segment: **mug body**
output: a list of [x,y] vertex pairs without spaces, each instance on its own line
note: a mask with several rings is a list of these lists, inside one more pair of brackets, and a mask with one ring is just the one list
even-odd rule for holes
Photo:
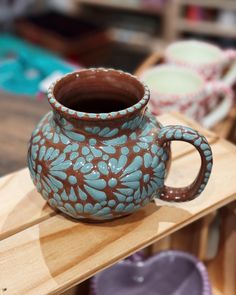
[[163,186],[170,159],[170,144],[168,143],[163,147],[158,144],[158,134],[162,126],[147,110],[147,105],[149,98],[149,89],[133,76],[120,71],[100,69],[90,69],[68,74],[52,85],[49,90],[49,102],[53,110],[42,119],[34,131],[30,140],[28,155],[28,164],[33,181],[39,191],[51,207],[55,208],[72,217],[90,221],[100,221],[124,216],[137,210],[151,201],[153,197],[158,195]]
[[218,47],[209,43],[195,40],[189,40],[183,41],[176,42],[167,47],[165,54],[165,58],[166,62],[170,64],[174,64],[188,67],[193,69],[199,72],[203,76],[205,80],[217,80],[221,78],[224,70],[228,62],[223,51]]
[[152,112],[157,115],[172,111],[177,111],[186,115],[196,120],[201,120],[207,112],[209,103],[209,96],[205,88],[205,81],[198,73],[191,69],[182,66],[170,65],[163,65],[154,67],[144,72],[141,78],[150,88],[150,107]]

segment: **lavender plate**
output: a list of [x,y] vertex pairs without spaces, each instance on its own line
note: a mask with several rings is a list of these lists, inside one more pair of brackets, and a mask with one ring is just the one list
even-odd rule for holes
[[164,251],[144,261],[133,261],[125,260],[99,273],[93,278],[92,287],[92,294],[95,295],[166,295],[211,295],[211,288],[206,269],[202,262],[193,256],[187,253],[179,251],[171,251]]

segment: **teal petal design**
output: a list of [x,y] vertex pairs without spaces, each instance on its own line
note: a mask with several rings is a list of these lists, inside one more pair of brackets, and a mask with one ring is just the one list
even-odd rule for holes
[[86,185],[84,185],[84,187],[88,194],[95,200],[100,202],[104,200],[106,200],[106,194],[102,191],[100,191],[96,189],[90,187]]
[[134,191],[132,190],[134,189],[126,188],[118,188],[117,190],[121,193],[127,196],[128,196],[132,195]]
[[61,198],[65,201],[67,201],[69,199],[67,194],[65,190],[61,193]]
[[133,211],[134,207],[134,204],[132,203],[130,204],[126,207],[125,207],[124,211],[126,212],[130,212]]
[[71,204],[67,203],[65,203],[64,206],[67,211],[73,216],[76,216],[77,215],[75,209],[73,208]]
[[126,175],[122,178],[121,177],[121,181],[125,183],[126,182],[131,182],[135,181],[140,180],[142,176],[142,172],[140,170],[136,170],[138,171],[135,171],[130,174]]
[[61,142],[65,145],[67,145],[71,142],[70,141],[67,137],[62,134],[60,134],[60,138]]
[[72,186],[70,189],[69,200],[73,202],[76,202],[77,201],[77,197],[73,188]]
[[115,209],[116,212],[122,212],[124,210],[125,206],[123,203],[121,203],[117,205]]
[[84,205],[84,211],[85,213],[89,213],[92,214],[93,212],[93,205],[90,203],[88,203]]
[[37,135],[39,136],[34,137],[32,141],[33,144],[38,143],[40,141],[41,137],[42,136]]
[[111,154],[115,154],[116,153],[116,149],[112,146],[101,146],[101,149],[106,153]]
[[50,170],[65,170],[69,168],[72,164],[73,163],[69,160],[68,160],[64,162],[59,164],[56,166],[51,167]]
[[109,173],[107,163],[103,161],[100,161],[98,164],[98,170],[104,175],[108,175]]
[[50,182],[49,182],[50,184],[49,185],[51,184],[52,189],[56,192],[60,189],[64,188],[63,187],[63,186],[62,182],[58,180],[54,177],[50,175],[48,175],[48,178]]
[[57,133],[54,133],[53,139],[53,143],[57,144],[59,141],[59,137]]
[[72,152],[70,155],[70,160],[72,161],[76,159],[79,155],[78,152]]
[[102,157],[102,155],[103,155],[101,151],[92,146],[91,145],[90,149],[92,153],[94,156],[95,157]]
[[152,161],[151,166],[153,168],[155,168],[159,163],[159,158],[156,156],[155,155]]
[[182,132],[180,130],[176,130],[174,136],[175,140],[176,138],[177,140],[182,138]]
[[152,142],[153,142],[153,136],[152,136],[148,135],[150,136],[140,137],[140,141],[149,143]]
[[41,161],[42,160],[44,156],[46,151],[46,147],[44,146],[42,146],[39,151],[39,160]]
[[47,183],[42,179],[41,181],[43,186],[44,186],[45,190],[49,193],[51,193],[52,190],[51,189]]
[[89,148],[85,146],[82,148],[82,153],[84,156],[89,154],[90,152]]
[[78,187],[79,198],[83,201],[87,200],[87,194],[84,192]]
[[60,153],[58,149],[55,149],[52,153],[49,159],[51,161],[58,157]]
[[108,146],[116,146],[125,144],[127,140],[127,136],[126,135],[122,135],[122,136],[114,138],[114,139],[107,140],[103,141],[104,144]]
[[56,171],[50,170],[50,174],[54,176],[63,180],[65,180],[67,178],[67,174],[64,172],[60,171]]
[[84,175],[84,178],[90,180],[96,180],[100,178],[100,173],[97,171],[93,170],[90,174]]
[[104,207],[104,208],[95,213],[94,216],[103,216],[103,218],[105,214],[106,215],[110,213],[111,212],[111,208],[107,207]]
[[151,166],[152,162],[152,157],[149,153],[145,153],[144,158],[144,166],[147,168]]
[[[53,166],[55,166],[59,164],[63,163],[64,159],[65,161],[66,155],[63,153],[59,155],[56,160],[55,160],[50,164]],[[52,160],[51,157],[50,160]]]
[[93,166],[91,163],[88,163],[84,165],[80,170],[83,174],[90,172],[92,170]]
[[83,157],[79,157],[81,158],[78,158],[73,167],[73,170],[78,170],[85,165],[85,159]]
[[116,193],[115,191],[114,195],[116,196],[119,201],[120,202],[121,202],[125,201],[126,197],[123,195],[119,193]]
[[76,205],[75,203],[75,207],[76,211],[80,214],[83,213],[83,205],[79,203],[77,203]]
[[133,189],[137,189],[140,185],[141,184],[137,181],[130,182],[132,181],[128,182],[124,182],[123,184],[128,187]]
[[202,142],[202,140],[200,136],[198,139],[194,141],[194,145],[196,146],[200,146],[200,145]]
[[141,168],[143,161],[141,156],[136,156],[132,163],[125,169],[122,175],[123,176],[129,173],[133,173],[132,172],[137,170]]
[[196,134],[184,133],[183,134],[183,138],[186,140],[193,140],[198,136]]
[[148,143],[144,142],[138,142],[137,144],[140,148],[144,149],[148,149],[149,146]]
[[54,149],[55,148],[52,147],[48,148],[48,149],[45,154],[44,159],[45,161],[49,160],[50,157],[54,150]]
[[105,188],[106,186],[106,181],[102,179],[97,179],[99,180],[85,180],[86,183],[90,186],[97,189],[101,190]]
[[65,132],[67,136],[71,139],[76,141],[83,142],[85,140],[85,136],[79,133],[70,131],[67,131]]

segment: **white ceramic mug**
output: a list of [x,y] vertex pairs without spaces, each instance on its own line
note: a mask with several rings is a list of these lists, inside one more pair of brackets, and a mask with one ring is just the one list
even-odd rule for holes
[[[195,40],[187,40],[185,41],[181,41],[175,42],[168,46],[165,51],[164,56],[166,63],[171,64],[186,66],[193,69],[197,71],[207,80],[217,80],[221,79],[228,85],[233,85],[236,80],[236,50],[230,49],[224,50],[212,44],[206,42]],[[223,78],[222,77],[225,70],[229,66],[229,70]]]
[[[193,70],[182,66],[183,67],[172,65],[159,65],[161,66],[156,66],[145,71],[140,77],[149,87],[151,92],[150,107],[152,112],[156,115],[171,111],[178,111],[200,122],[204,126],[208,128],[212,127],[226,117],[233,104],[233,94],[231,88],[220,81],[206,82],[200,74]],[[216,97],[220,96],[224,97],[220,103],[216,105],[212,105],[212,96]]]

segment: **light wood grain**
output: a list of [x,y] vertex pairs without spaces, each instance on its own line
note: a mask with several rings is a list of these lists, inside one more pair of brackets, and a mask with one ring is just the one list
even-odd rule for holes
[[[136,213],[125,218],[100,224],[85,224],[67,219],[61,215],[57,215],[35,225],[4,240],[0,243],[0,259],[1,281],[2,286],[8,289],[9,294],[57,294],[67,289],[93,275],[100,270],[135,252],[140,249],[176,231],[186,225],[228,203],[235,199],[236,187],[236,149],[220,140],[212,145],[215,162],[211,178],[203,194],[198,198],[190,202],[179,204],[171,204],[160,201],[150,204]],[[175,160],[168,180],[176,185],[182,185],[184,177],[186,184],[191,181],[195,172],[195,165],[188,165],[195,162],[199,159],[195,153],[191,153]]]
[[236,254],[235,250],[236,242],[236,202],[233,203],[224,208],[220,210],[221,215],[220,236],[220,243],[219,250],[215,259],[211,261],[209,261],[207,265],[211,280],[216,290],[225,295],[232,295],[236,294]]
[[0,178],[0,200],[1,204],[0,209],[0,240],[19,231],[20,231],[49,217],[56,214],[46,203],[44,199],[38,194],[30,178],[29,173],[27,168],[15,173]]

